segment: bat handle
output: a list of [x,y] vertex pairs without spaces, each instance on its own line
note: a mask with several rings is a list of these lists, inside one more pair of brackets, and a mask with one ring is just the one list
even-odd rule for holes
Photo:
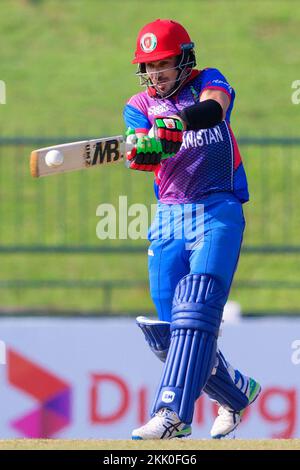
[[125,146],[124,161],[124,165],[125,163],[126,168],[130,168],[130,162],[131,161],[127,160],[126,156],[127,152],[129,152],[136,146],[132,143],[127,143],[126,141]]

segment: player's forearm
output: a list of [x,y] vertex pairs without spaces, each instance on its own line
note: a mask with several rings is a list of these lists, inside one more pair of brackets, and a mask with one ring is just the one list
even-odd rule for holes
[[196,130],[209,128],[214,126],[222,122],[223,118],[223,109],[219,102],[213,99],[209,99],[185,108],[179,113],[180,120],[185,123],[184,130]]

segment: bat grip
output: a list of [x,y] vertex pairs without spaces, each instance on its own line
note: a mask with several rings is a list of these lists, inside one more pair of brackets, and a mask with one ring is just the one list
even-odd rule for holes
[[133,143],[127,143],[126,141],[125,146],[125,152],[130,152],[135,146],[135,144]]
[[127,169],[128,168],[130,167],[130,162],[131,161],[127,160],[126,155],[127,152],[131,152],[131,150],[135,147],[136,143],[134,141],[130,142],[125,142],[124,145],[124,163]]

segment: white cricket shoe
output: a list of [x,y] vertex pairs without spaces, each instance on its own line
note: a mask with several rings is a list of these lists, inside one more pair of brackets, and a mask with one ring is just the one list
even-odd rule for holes
[[[230,433],[235,430],[240,423],[245,410],[247,407],[242,410],[238,412],[229,409],[222,406],[220,406],[218,411],[218,415],[216,419],[210,432],[212,439],[219,439],[223,438]],[[254,380],[250,378],[249,389],[250,389],[249,400],[248,406],[256,400],[261,391],[261,385]]]
[[141,427],[132,431],[132,440],[168,439],[186,437],[191,434],[191,426],[186,424],[182,423],[176,413],[166,408],[161,408],[155,415],[148,423]]

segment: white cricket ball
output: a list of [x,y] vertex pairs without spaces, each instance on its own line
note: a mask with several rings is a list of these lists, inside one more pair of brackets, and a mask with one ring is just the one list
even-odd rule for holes
[[58,150],[51,150],[49,151],[48,151],[45,157],[45,161],[47,165],[47,166],[51,167],[56,166],[60,166],[63,162],[64,161],[63,154]]

